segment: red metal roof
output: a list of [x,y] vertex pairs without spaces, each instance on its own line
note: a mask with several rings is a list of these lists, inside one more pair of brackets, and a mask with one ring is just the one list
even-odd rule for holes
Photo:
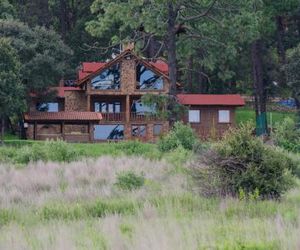
[[102,120],[102,116],[101,113],[95,112],[76,112],[70,111],[72,112],[66,111],[68,112],[62,111],[64,112],[35,112],[25,113],[24,116],[24,120],[27,121],[78,121],[98,121]]
[[217,105],[224,106],[242,106],[246,105],[244,100],[240,95],[236,94],[224,94],[220,95],[216,94],[213,95],[209,94],[178,94],[177,97],[180,103],[184,105],[204,105],[219,106]]
[[[79,81],[83,79],[92,73],[97,71],[99,70],[107,64],[108,63],[102,62],[83,62],[81,68],[78,72],[78,79]],[[162,60],[158,60],[155,62],[149,62],[150,64],[156,68],[156,69],[165,74],[168,74],[168,64]]]
[[168,64],[165,62],[161,60],[157,60],[156,62],[150,62],[150,64],[151,64],[157,69],[165,74],[168,74],[169,70],[168,68]]
[[95,71],[96,71],[102,67],[107,63],[104,62],[83,62],[82,65],[82,71],[88,73],[88,72],[91,73]]
[[78,80],[80,80],[86,77],[92,73],[100,69],[105,66],[106,63],[102,62],[84,62],[81,64],[81,68],[82,69],[78,70]]

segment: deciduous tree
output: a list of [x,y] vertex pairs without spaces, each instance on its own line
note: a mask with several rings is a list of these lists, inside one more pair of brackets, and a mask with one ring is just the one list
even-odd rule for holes
[[21,64],[18,57],[17,52],[11,45],[10,41],[4,38],[0,38],[0,107],[1,129],[1,143],[3,143],[4,127],[5,118],[14,114],[21,114],[25,110],[24,93],[24,87],[21,82],[20,77],[20,69]]

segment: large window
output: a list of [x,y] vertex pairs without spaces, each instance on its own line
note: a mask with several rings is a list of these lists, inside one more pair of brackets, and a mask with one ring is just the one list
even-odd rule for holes
[[188,121],[191,123],[200,123],[201,119],[201,115],[200,110],[189,110],[188,115]]
[[124,139],[124,125],[118,124],[113,124],[111,125],[95,125],[94,128],[94,139],[97,140],[119,140]]
[[92,89],[106,90],[111,89],[120,89],[120,68],[119,64],[117,64],[113,66],[112,67],[105,70],[91,80],[91,83]]
[[138,89],[145,90],[162,90],[163,88],[163,78],[160,76],[159,76],[152,71],[141,64],[137,64],[136,69],[136,78],[137,84],[136,88]]
[[58,103],[54,102],[51,102],[47,103],[38,103],[36,106],[37,111],[44,112],[57,112],[59,111],[59,107]]
[[139,115],[152,114],[156,113],[156,105],[149,106],[145,105],[139,100],[134,100],[132,103],[131,108],[131,112]]
[[95,102],[94,104],[95,112],[108,113],[120,113],[121,111],[121,103],[117,101],[118,102]]
[[135,137],[146,137],[146,125],[132,125],[132,136]]
[[218,119],[219,123],[230,123],[230,111],[228,110],[219,110],[218,113]]

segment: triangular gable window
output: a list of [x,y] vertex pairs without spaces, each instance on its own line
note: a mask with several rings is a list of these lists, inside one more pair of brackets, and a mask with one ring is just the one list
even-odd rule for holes
[[120,89],[120,65],[118,64],[116,64],[111,67],[103,71],[98,75],[91,80],[91,85],[92,89],[101,90],[108,90],[112,89],[113,90]]
[[136,67],[136,77],[137,83],[136,87],[137,89],[146,90],[162,90],[164,86],[163,79],[163,78],[155,73],[151,70],[147,68],[143,65],[139,63]]

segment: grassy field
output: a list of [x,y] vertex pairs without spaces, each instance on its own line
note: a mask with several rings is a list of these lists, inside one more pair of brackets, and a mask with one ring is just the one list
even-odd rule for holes
[[[300,188],[293,189],[280,201],[241,201],[231,198],[218,199],[201,197],[189,176],[164,159],[160,160],[152,160],[134,156],[120,158],[105,156],[98,159],[78,161],[69,163],[30,163],[26,167],[19,169],[4,164],[0,165],[0,249],[140,249],[268,249],[299,249],[300,219]],[[132,190],[122,189],[117,185],[119,174],[130,171],[144,178],[142,187]]]

